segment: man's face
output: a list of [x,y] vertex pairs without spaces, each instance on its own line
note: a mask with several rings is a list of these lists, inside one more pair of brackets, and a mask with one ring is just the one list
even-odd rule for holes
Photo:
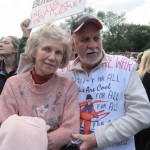
[[82,67],[84,67],[86,69],[90,69],[90,70],[94,68],[100,61],[102,57],[102,46],[100,33],[99,29],[95,24],[91,23],[87,23],[78,31],[77,32],[74,38],[74,40],[73,49],[77,52],[78,56],[80,59]]

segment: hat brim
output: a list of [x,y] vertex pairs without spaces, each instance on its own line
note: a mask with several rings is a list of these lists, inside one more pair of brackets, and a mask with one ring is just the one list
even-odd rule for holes
[[100,31],[103,27],[99,20],[91,18],[92,19],[89,19],[84,22],[75,30],[74,30],[73,34],[74,33],[80,30],[82,26],[88,22],[94,23],[94,24],[98,26],[98,27]]

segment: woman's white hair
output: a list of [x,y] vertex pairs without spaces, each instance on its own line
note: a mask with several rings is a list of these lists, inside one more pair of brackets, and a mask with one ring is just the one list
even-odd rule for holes
[[31,34],[31,35],[27,41],[27,44],[25,48],[25,53],[34,63],[35,61],[34,55],[37,50],[37,48],[41,43],[43,40],[43,38],[47,38],[57,40],[57,41],[62,43],[63,45],[63,47],[64,51],[62,60],[61,64],[62,65],[58,67],[61,68],[65,68],[68,63],[71,56],[70,57],[72,49],[71,38],[70,40],[67,36],[67,33],[57,26],[53,25],[47,25],[49,24],[45,25],[40,28]]

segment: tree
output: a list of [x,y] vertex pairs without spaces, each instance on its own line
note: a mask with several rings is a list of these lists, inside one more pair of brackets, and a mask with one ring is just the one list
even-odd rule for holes
[[[71,23],[75,17],[81,14],[82,13],[80,13],[76,15],[71,15],[73,16],[69,17],[66,19],[65,20],[62,24],[61,22],[59,26],[63,29],[67,31],[70,31],[70,27]],[[87,7],[86,9],[85,7],[83,14],[85,12],[94,16],[95,16],[95,10],[93,8],[89,7]]]
[[126,23],[125,14],[126,13],[117,14],[110,11],[108,12],[104,12],[100,11],[97,13],[97,17],[104,23],[104,30],[102,33],[104,39],[103,42],[104,49],[107,51],[124,51],[122,52],[128,51],[132,52],[135,51],[137,52],[142,51],[149,48],[150,46],[150,26],[141,25],[129,24]]
[[71,23],[72,22],[74,17],[72,16],[70,17],[64,20],[66,21],[62,23],[61,22],[59,26],[66,31],[70,31],[70,27]]
[[104,47],[106,50],[107,51],[119,51],[125,49],[126,45],[127,45],[127,41],[124,40],[124,31],[126,30],[124,24],[125,26],[125,21],[126,21],[125,17],[125,13],[123,13],[119,14],[119,15],[111,11],[106,12],[100,11],[97,14],[97,18],[103,22],[104,26],[104,31],[102,33],[104,39],[103,42]]
[[135,51],[139,52],[144,50],[150,48],[150,26],[143,25],[139,25],[131,24],[132,25],[128,25],[128,32],[126,34],[126,38],[133,43],[133,51]]
[[[90,7],[86,8],[85,8],[84,12],[86,12],[96,17],[102,22],[103,26],[102,34],[103,38],[103,46],[105,50],[106,51],[110,52],[115,51],[120,51],[124,52],[128,51],[131,52],[135,51],[137,52],[142,51],[146,49],[150,48],[150,26],[139,25],[131,24],[127,24],[126,21],[125,14],[124,12],[119,14],[115,13],[111,11],[106,12],[102,11],[98,11],[96,14],[95,10]],[[80,14],[72,16],[65,19],[65,22],[60,24],[61,27],[65,30],[70,31],[70,26],[73,19],[75,17]]]

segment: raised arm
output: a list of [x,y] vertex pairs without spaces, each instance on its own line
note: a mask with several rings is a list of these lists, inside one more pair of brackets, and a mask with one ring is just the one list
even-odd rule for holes
[[28,27],[31,21],[30,19],[25,19],[20,25],[22,32],[22,37],[19,44],[19,47],[17,55],[17,63],[19,63],[20,58],[20,54],[23,53],[24,53],[24,49],[26,45],[27,40],[31,33],[32,29],[28,29]]

